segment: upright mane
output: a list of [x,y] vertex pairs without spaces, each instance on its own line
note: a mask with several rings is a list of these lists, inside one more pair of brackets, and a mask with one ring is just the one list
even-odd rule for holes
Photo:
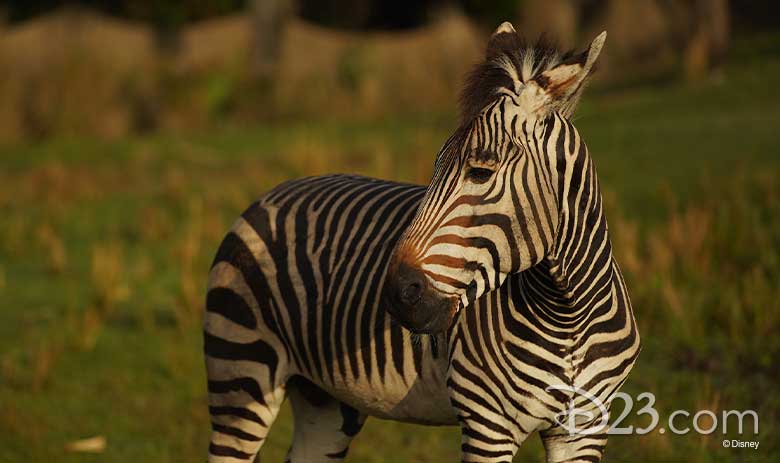
[[525,83],[539,77],[541,73],[575,57],[574,51],[561,52],[554,43],[543,36],[534,43],[529,42],[516,32],[502,32],[494,35],[489,41],[485,60],[474,67],[468,76],[460,97],[461,122],[466,123],[478,115],[483,109],[497,98],[497,91],[502,88],[517,90],[517,83]]

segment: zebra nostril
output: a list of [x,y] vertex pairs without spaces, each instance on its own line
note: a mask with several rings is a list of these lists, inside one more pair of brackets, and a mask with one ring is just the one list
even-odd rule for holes
[[422,293],[422,285],[418,282],[412,282],[407,285],[402,289],[401,294],[401,298],[402,302],[406,305],[414,305],[420,300]]

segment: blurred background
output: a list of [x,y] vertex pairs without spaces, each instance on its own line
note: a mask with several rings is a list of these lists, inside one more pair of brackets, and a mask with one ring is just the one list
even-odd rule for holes
[[[466,71],[481,58],[489,33],[505,19],[531,38],[545,31],[566,47],[583,48],[602,29],[610,33],[597,72],[575,119],[598,167],[616,254],[626,275],[645,347],[624,391],[654,393],[663,424],[673,410],[755,410],[760,418],[759,436],[736,434],[735,422],[708,435],[660,433],[611,437],[606,461],[778,461],[780,349],[780,92],[780,6],[769,0],[424,0],[200,0],[182,3],[169,0],[6,1],[0,2],[0,461],[203,462],[209,434],[200,326],[207,272],[217,244],[237,215],[255,198],[284,179],[328,172],[347,172],[427,184],[438,147],[455,128],[457,93]],[[426,428],[371,419],[351,448],[350,462],[437,462],[458,459],[459,432],[452,428]],[[286,408],[262,452],[265,461],[282,461],[293,426]],[[517,461],[542,461],[542,447],[535,436],[522,447]],[[721,448],[724,437],[760,441],[759,450]],[[632,413],[623,424],[646,426],[650,418]],[[708,430],[713,422],[704,415],[698,426]]]

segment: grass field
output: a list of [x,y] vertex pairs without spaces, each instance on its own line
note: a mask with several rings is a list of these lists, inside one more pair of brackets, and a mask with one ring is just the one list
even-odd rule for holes
[[[199,324],[207,272],[215,247],[237,214],[261,193],[287,178],[337,171],[426,183],[438,147],[453,128],[454,115],[395,118],[368,122],[332,121],[291,122],[184,135],[163,134],[117,141],[62,140],[0,147],[0,461],[158,462],[203,461],[209,430]],[[759,450],[721,448],[723,438],[737,438],[735,432],[677,435],[655,431],[643,436],[613,436],[607,448],[608,461],[779,461],[780,397],[777,393],[780,360],[780,97],[775,89],[780,82],[780,40],[768,39],[737,45],[734,58],[721,82],[693,87],[662,83],[624,90],[592,89],[575,122],[589,145],[600,173],[616,255],[627,276],[645,347],[624,390],[634,396],[645,390],[655,394],[662,425],[673,410],[756,410],[760,417],[760,436],[747,435],[742,439],[760,441]],[[460,439],[456,429],[412,426],[372,419],[351,447],[350,462],[436,462],[457,460]],[[282,461],[293,426],[286,408],[262,451],[264,461]],[[67,452],[68,442],[103,435],[108,443],[101,455]],[[541,444],[534,436],[521,449],[517,461],[542,461]],[[633,414],[625,423],[646,426],[649,418]]]

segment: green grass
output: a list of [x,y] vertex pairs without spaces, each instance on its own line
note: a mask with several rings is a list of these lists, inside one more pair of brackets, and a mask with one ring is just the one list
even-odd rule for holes
[[[217,243],[238,213],[255,197],[286,178],[340,170],[421,183],[427,181],[435,153],[453,127],[454,114],[371,121],[311,121],[219,129],[205,134],[164,134],[110,142],[76,139],[0,147],[0,461],[202,461],[209,437],[199,323],[206,273]],[[778,154],[780,59],[742,46],[722,82],[695,87],[672,84],[617,91],[593,91],[575,121],[595,157],[606,199],[617,256],[626,271],[645,348],[624,390],[635,396],[642,391],[654,392],[663,423],[671,410],[755,409],[760,417],[759,450],[721,448],[722,434],[613,436],[608,447],[608,461],[765,461],[776,457],[780,400],[776,393],[780,359],[780,284],[780,158]],[[460,440],[456,429],[420,427],[371,419],[352,447],[350,461],[456,461]],[[282,461],[292,428],[289,410],[285,409],[262,452],[266,461]],[[106,451],[97,455],[65,452],[66,443],[98,434],[107,437]],[[518,461],[541,461],[541,446],[534,436],[522,447]],[[648,417],[635,417],[626,423],[645,425]]]

